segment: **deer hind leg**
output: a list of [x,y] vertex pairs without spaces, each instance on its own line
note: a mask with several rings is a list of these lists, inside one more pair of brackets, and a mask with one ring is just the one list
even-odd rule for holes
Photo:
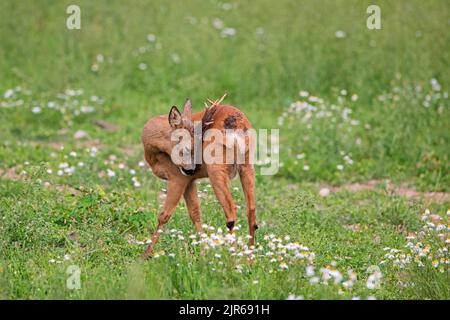
[[249,233],[251,237],[249,241],[251,246],[255,245],[254,244],[255,231],[258,227],[256,221],[256,217],[255,198],[254,194],[255,184],[255,174],[254,170],[253,165],[249,164],[241,165],[239,172],[241,182],[245,197],[248,219],[249,229]]
[[196,184],[195,180],[192,180],[187,186],[184,192],[184,197],[188,211],[192,221],[193,222],[197,232],[201,232],[202,230],[200,205],[198,196]]
[[236,220],[236,206],[232,197],[231,193],[229,189],[229,179],[226,165],[213,164],[207,166],[207,171],[214,191],[217,198],[221,204],[226,216],[226,224],[231,234],[233,230]]

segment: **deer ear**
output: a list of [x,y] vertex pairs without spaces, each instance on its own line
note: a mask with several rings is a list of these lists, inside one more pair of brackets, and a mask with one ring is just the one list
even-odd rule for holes
[[182,116],[180,112],[176,106],[173,106],[170,111],[169,114],[168,118],[170,126],[175,129],[180,127],[182,124]]
[[188,119],[190,120],[192,116],[192,104],[190,99],[188,98],[187,98],[184,105],[183,110],[183,116]]

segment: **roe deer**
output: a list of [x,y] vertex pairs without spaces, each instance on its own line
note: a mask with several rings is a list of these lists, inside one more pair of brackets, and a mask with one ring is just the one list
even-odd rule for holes
[[[213,190],[225,213],[227,227],[232,234],[236,219],[236,207],[229,188],[229,180],[239,173],[246,203],[250,236],[249,245],[253,247],[255,231],[258,227],[256,222],[254,189],[255,185],[255,174],[252,160],[252,153],[248,131],[252,128],[249,121],[242,111],[235,107],[220,104],[226,95],[215,101],[208,100],[210,104],[209,107],[205,102],[206,109],[200,112],[192,113],[192,104],[188,97],[185,103],[182,114],[175,105],[170,110],[169,115],[157,116],[152,118],[146,123],[142,133],[142,139],[145,159],[156,176],[167,181],[167,194],[163,208],[158,217],[158,225],[142,258],[151,256],[163,226],[169,220],[182,196],[185,200],[188,212],[197,232],[202,232],[201,214],[200,205],[197,193],[196,179],[209,177]],[[234,156],[231,163],[228,161],[207,163],[203,160],[196,164],[192,161],[175,164],[171,157],[173,149],[176,144],[171,138],[172,133],[181,128],[190,135],[192,143],[183,149],[192,160],[195,140],[201,139],[200,153],[203,153],[208,146],[214,146],[222,150],[225,157],[232,151],[222,140],[207,141],[204,134],[211,128],[223,133],[238,130],[245,133],[245,150],[243,154],[243,161],[238,162]],[[195,126],[201,126],[201,134],[197,136]]]

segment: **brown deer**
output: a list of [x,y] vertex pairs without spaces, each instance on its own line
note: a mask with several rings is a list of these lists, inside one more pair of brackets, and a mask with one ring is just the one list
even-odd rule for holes
[[[215,129],[221,132],[236,130],[247,133],[252,127],[249,121],[242,111],[235,107],[221,104],[226,95],[215,101],[208,100],[209,104],[202,112],[192,113],[192,102],[187,98],[181,113],[175,105],[167,115],[153,117],[146,123],[142,133],[142,139],[145,159],[156,176],[167,181],[167,194],[163,208],[158,217],[158,225],[144,254],[144,258],[151,256],[163,226],[169,220],[182,196],[185,200],[188,212],[197,232],[202,232],[201,213],[196,184],[196,179],[209,177],[213,190],[225,213],[227,227],[232,234],[236,219],[236,207],[229,188],[229,181],[239,172],[246,203],[250,236],[249,245],[253,247],[255,231],[258,227],[256,222],[254,189],[255,185],[255,174],[252,160],[250,139],[246,134],[245,143],[244,161],[237,162],[235,156],[233,162],[209,163],[194,161],[174,163],[171,156],[177,141],[172,141],[172,134],[175,130],[184,129],[190,136],[192,143],[183,148],[193,161],[195,142],[201,140],[201,154],[209,146],[214,146],[222,149],[224,158],[231,152],[235,151],[219,139],[205,141],[205,133],[210,129]],[[196,125],[201,127],[201,136],[196,135]]]

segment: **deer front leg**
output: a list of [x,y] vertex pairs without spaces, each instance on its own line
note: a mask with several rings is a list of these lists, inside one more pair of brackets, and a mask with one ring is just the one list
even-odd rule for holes
[[188,184],[189,180],[183,178],[179,178],[173,177],[174,178],[169,178],[167,186],[167,196],[164,204],[163,209],[158,218],[158,224],[156,230],[155,230],[151,239],[151,242],[145,251],[143,255],[144,259],[149,257],[153,252],[154,247],[159,240],[160,232],[164,224],[166,224],[172,215],[178,203]]
[[256,221],[256,217],[255,198],[254,194],[255,182],[255,175],[253,166],[249,164],[244,164],[246,165],[241,165],[239,172],[241,183],[242,185],[246,203],[248,219],[249,230],[249,234],[251,237],[249,241],[249,246],[254,246],[255,231],[258,227]]
[[187,186],[184,192],[184,197],[188,211],[192,221],[193,222],[197,232],[200,233],[202,232],[201,215],[200,205],[197,191],[196,182],[195,180],[192,180]]
[[236,207],[230,191],[228,186],[229,180],[227,169],[226,165],[217,164],[207,165],[207,170],[209,178],[214,191],[217,198],[221,204],[225,213],[226,219],[226,224],[231,234],[232,233],[236,220]]

